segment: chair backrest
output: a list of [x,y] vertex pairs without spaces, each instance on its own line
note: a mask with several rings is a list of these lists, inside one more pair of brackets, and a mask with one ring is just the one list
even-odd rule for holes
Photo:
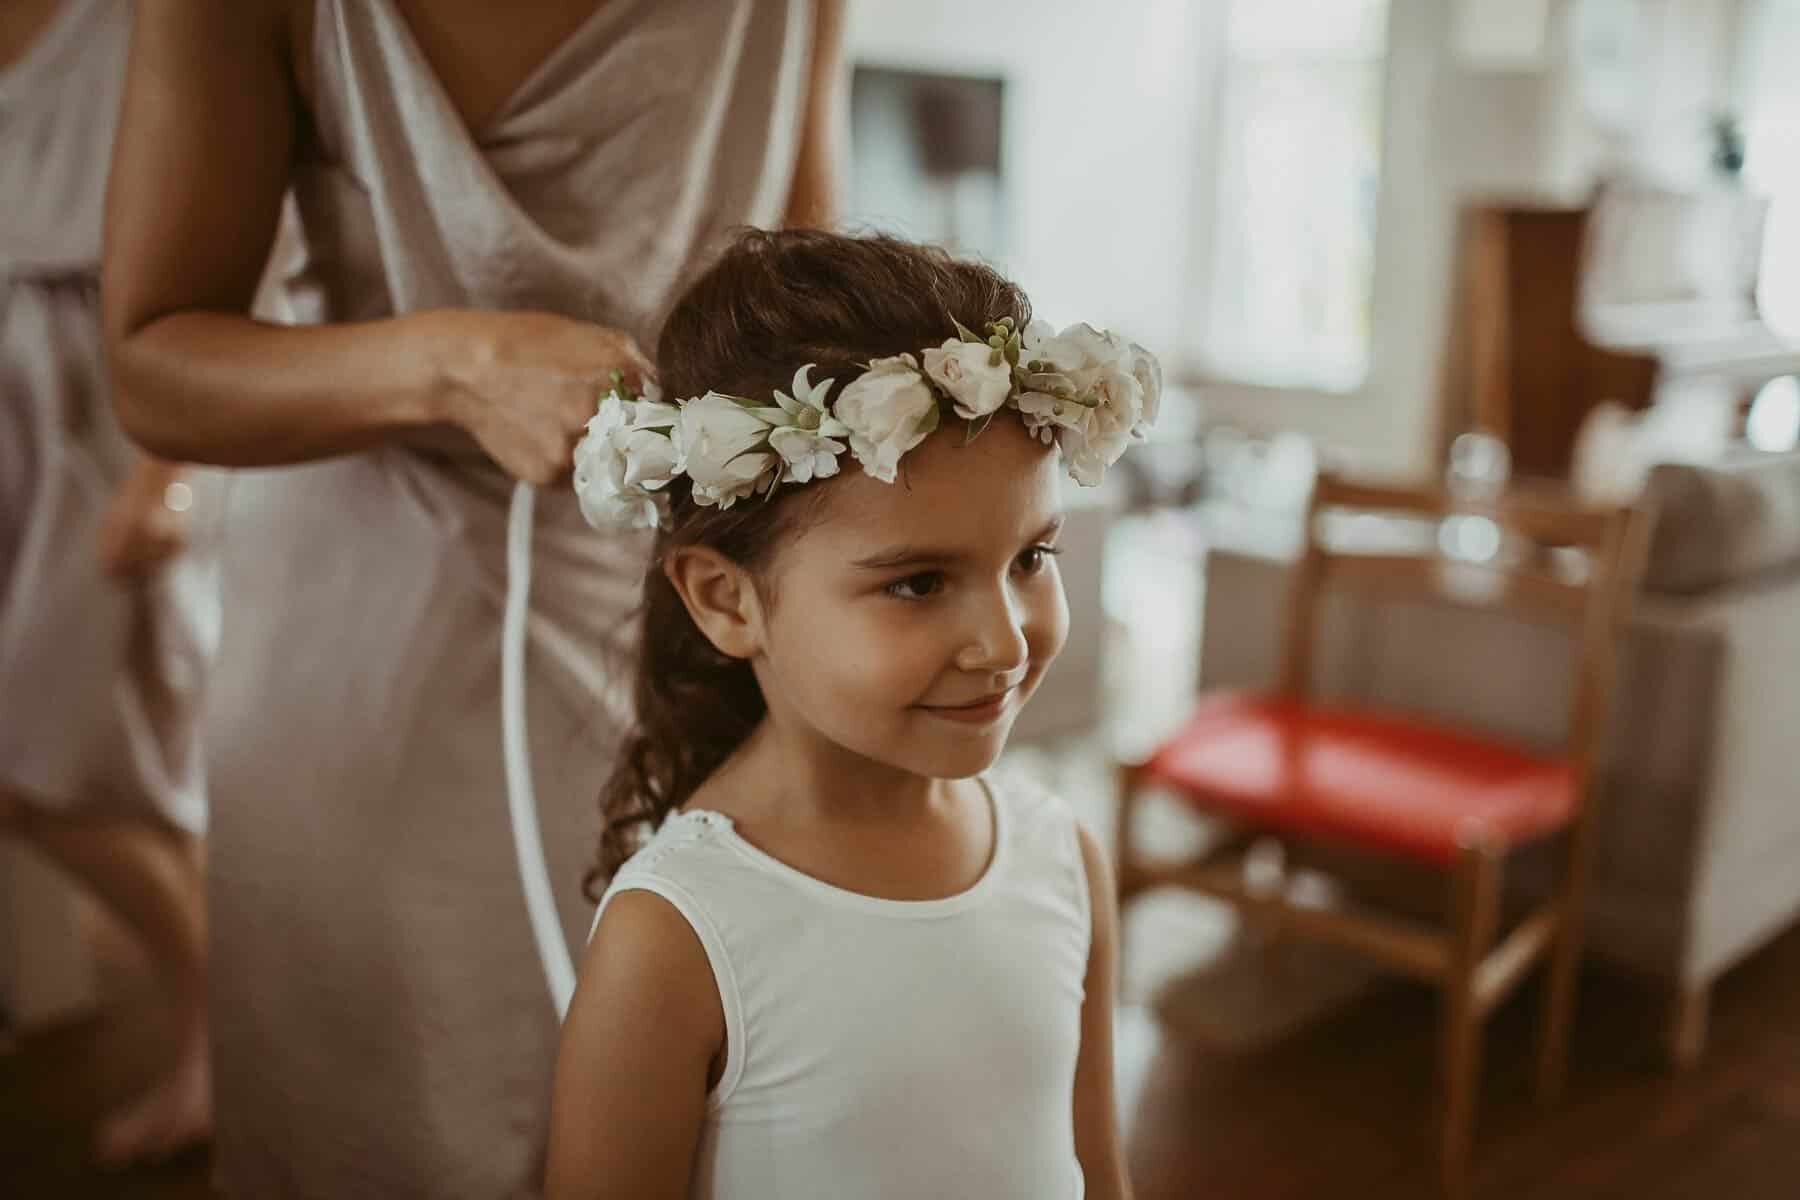
[[1438,597],[1452,603],[1501,609],[1528,620],[1566,627],[1574,635],[1573,692],[1566,754],[1585,782],[1610,702],[1617,634],[1642,571],[1648,532],[1647,514],[1636,508],[1599,509],[1582,506],[1561,491],[1517,488],[1491,500],[1465,500],[1439,486],[1401,487],[1355,482],[1330,473],[1319,474],[1307,512],[1303,554],[1293,579],[1283,647],[1281,687],[1289,695],[1305,696],[1311,689],[1319,597],[1328,589],[1350,587],[1390,598]]

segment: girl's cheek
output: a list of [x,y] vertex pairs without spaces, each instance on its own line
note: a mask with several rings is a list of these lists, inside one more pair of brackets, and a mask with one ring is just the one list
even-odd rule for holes
[[[852,684],[878,676],[890,677],[924,665],[919,661],[926,653],[931,631],[928,624],[906,619],[910,614],[891,611],[882,605],[864,602],[843,608],[819,623],[813,643],[822,651],[828,645],[832,650],[831,657],[838,665],[834,672]],[[889,602],[893,608],[899,608],[899,602]]]
[[1046,664],[1060,653],[1066,642],[1069,624],[1069,615],[1065,596],[1060,585],[1053,584],[1046,588],[1046,594],[1034,604],[1030,626],[1026,629],[1026,639],[1034,659]]

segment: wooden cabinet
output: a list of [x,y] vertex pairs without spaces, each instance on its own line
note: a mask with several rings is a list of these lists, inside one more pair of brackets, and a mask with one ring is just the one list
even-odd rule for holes
[[1568,476],[1575,439],[1587,413],[1608,398],[1636,411],[1650,406],[1658,364],[1650,354],[1615,352],[1591,343],[1580,330],[1577,316],[1580,272],[1588,209],[1517,203],[1477,203],[1461,213],[1459,256],[1442,411],[1444,443],[1467,429],[1482,429],[1500,436],[1511,449],[1514,475],[1563,479]]

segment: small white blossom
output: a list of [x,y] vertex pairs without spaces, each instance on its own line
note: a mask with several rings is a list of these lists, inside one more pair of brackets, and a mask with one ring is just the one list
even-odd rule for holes
[[785,467],[781,482],[804,483],[837,475],[839,468],[838,457],[847,449],[844,442],[821,435],[817,432],[796,427],[785,427],[774,430],[769,437],[770,445],[780,456]]

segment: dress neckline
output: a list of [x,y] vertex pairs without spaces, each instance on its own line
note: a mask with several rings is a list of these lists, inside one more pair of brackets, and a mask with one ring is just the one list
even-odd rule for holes
[[393,0],[368,0],[379,8],[381,17],[394,25],[398,41],[416,73],[427,81],[425,86],[438,101],[445,113],[472,143],[479,145],[499,135],[509,121],[515,118],[544,80],[555,72],[570,55],[579,52],[609,11],[608,3],[598,3],[569,34],[524,75],[494,110],[473,126],[469,123],[450,95],[409,21]]
[[976,777],[990,810],[993,845],[984,871],[972,884],[960,891],[944,897],[921,900],[900,900],[875,896],[832,884],[793,866],[750,843],[737,830],[732,817],[713,809],[683,809],[670,818],[717,831],[732,849],[759,868],[830,903],[882,916],[904,918],[935,918],[960,912],[979,902],[994,887],[994,882],[1004,871],[1007,852],[1008,828],[1005,805],[988,775]]

